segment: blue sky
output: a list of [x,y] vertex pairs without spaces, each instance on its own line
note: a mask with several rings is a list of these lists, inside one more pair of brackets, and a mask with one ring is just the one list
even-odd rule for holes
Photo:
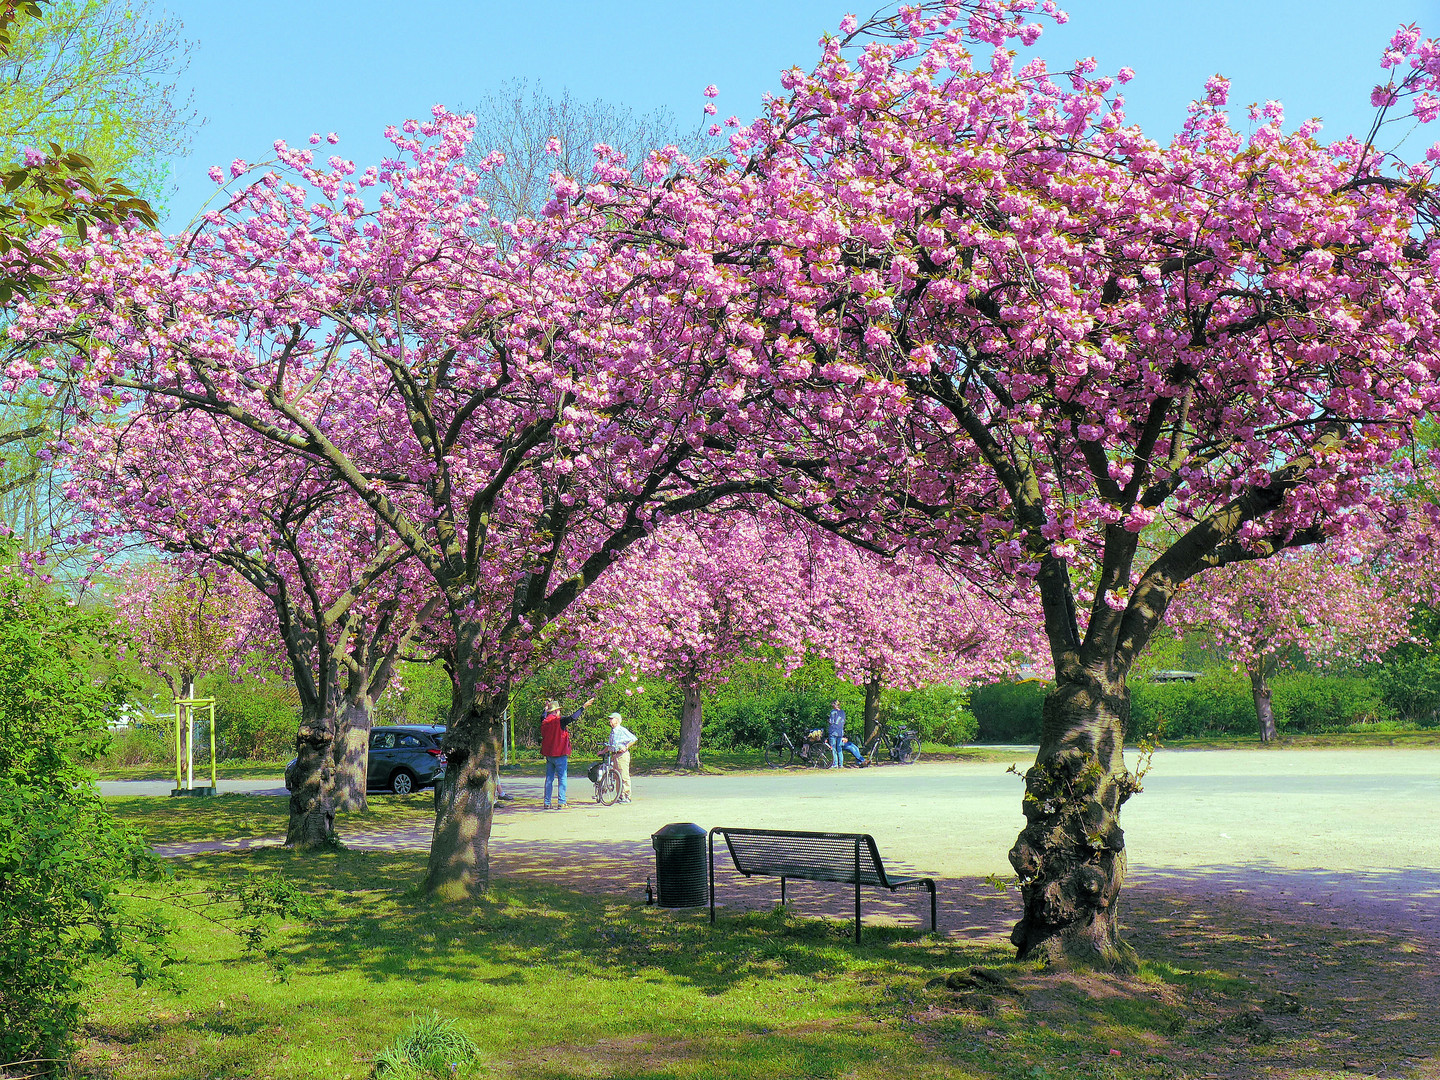
[[[214,192],[207,168],[237,158],[264,159],[276,137],[297,143],[314,131],[340,133],[340,152],[364,166],[380,157],[384,126],[427,113],[433,103],[462,106],[509,79],[524,77],[585,99],[600,98],[646,111],[665,105],[686,125],[699,121],[705,85],[718,84],[720,115],[754,116],[763,92],[778,91],[778,71],[814,61],[818,36],[850,9],[863,16],[874,9],[825,0],[720,0],[702,5],[660,0],[607,0],[492,3],[484,0],[254,0],[164,0],[196,44],[188,74],[196,109],[205,120],[189,157],[176,162],[166,229],[180,229]],[[1049,28],[1036,49],[1056,66],[1092,54],[1103,72],[1130,65],[1138,75],[1126,88],[1129,117],[1159,139],[1176,130],[1207,77],[1219,72],[1233,79],[1232,106],[1278,97],[1291,124],[1317,114],[1325,120],[1324,134],[1334,137],[1369,127],[1369,90],[1378,79],[1380,50],[1398,24],[1413,23],[1440,35],[1440,0],[1061,0],[1071,17],[1069,25]],[[1409,155],[1440,134],[1415,136]]]

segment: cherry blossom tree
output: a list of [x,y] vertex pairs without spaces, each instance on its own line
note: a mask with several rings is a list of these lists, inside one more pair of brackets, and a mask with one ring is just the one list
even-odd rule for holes
[[[1093,60],[1057,74],[1038,58],[1019,68],[1000,34],[952,25],[957,11],[924,4],[862,25],[847,17],[811,72],[793,69],[759,121],[732,125],[732,160],[628,202],[645,208],[626,222],[637,243],[662,244],[746,277],[754,295],[737,370],[776,387],[773,400],[795,417],[766,458],[785,470],[789,503],[818,523],[873,547],[928,551],[963,568],[991,562],[1035,581],[1055,674],[1036,765],[1027,773],[1026,826],[1011,852],[1026,909],[1012,936],[1021,957],[1131,967],[1115,921],[1126,861],[1119,809],[1140,787],[1121,754],[1129,669],[1185,581],[1207,569],[1261,559],[1337,535],[1374,512],[1397,452],[1437,399],[1434,159],[1409,164],[1376,151],[1373,138],[1321,143],[1315,121],[1286,133],[1278,104],[1255,110],[1248,137],[1230,125],[1225,79],[1211,79],[1180,134],[1162,146],[1125,121],[1116,78],[1096,77]],[[1440,47],[1402,28],[1381,61],[1396,76],[1376,93],[1380,126],[1407,110],[1423,122],[1436,114]],[[1140,547],[1141,532],[1157,521],[1176,538],[1152,557]]]
[[964,578],[956,580],[942,566],[928,565],[912,557],[885,559],[857,547],[832,542],[815,564],[809,632],[810,652],[831,658],[840,677],[865,687],[864,739],[868,740],[878,727],[879,696],[883,688],[913,689],[932,684],[990,681],[1014,670],[1014,661],[1043,655],[1044,645],[1038,634],[1039,618],[1033,596],[1005,597],[1003,582],[992,583],[996,596]]
[[1208,631],[1250,677],[1262,743],[1276,739],[1270,682],[1288,652],[1297,651],[1319,665],[1343,661],[1378,660],[1384,651],[1406,638],[1410,605],[1386,585],[1365,559],[1336,555],[1321,548],[1283,553],[1267,561],[1230,564],[1190,580],[1177,594],[1172,618],[1180,628]]
[[172,562],[152,561],[122,567],[111,575],[113,605],[140,663],[163,679],[175,699],[194,697],[196,679],[235,663],[254,645],[262,621],[243,583],[229,574],[201,575],[188,572]]
[[809,617],[811,551],[803,529],[782,520],[737,515],[671,522],[633,547],[622,562],[606,572],[569,614],[565,627],[596,659],[613,664],[617,670],[659,675],[679,684],[683,698],[677,768],[699,769],[704,695],[724,681],[735,664],[765,646],[792,668],[803,662]]
[[234,601],[266,609],[265,629],[284,650],[302,707],[287,842],[304,848],[323,844],[332,832],[334,811],[364,809],[372,709],[415,630],[433,615],[439,600],[425,590],[404,548],[381,531],[352,493],[311,462],[265,453],[262,441],[243,429],[229,432],[204,412],[185,409],[161,398],[127,415],[122,423],[101,423],[77,430],[68,449],[74,474],[69,491],[92,522],[86,539],[101,544],[142,543],[170,550],[198,572],[220,567]]

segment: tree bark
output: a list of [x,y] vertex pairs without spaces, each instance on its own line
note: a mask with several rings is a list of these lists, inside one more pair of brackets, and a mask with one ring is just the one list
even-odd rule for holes
[[286,846],[301,850],[317,848],[333,842],[334,830],[334,808],[332,795],[334,768],[333,750],[337,725],[336,710],[325,709],[320,716],[302,717],[297,737],[297,755],[292,778]]
[[703,704],[699,684],[685,681],[682,685],[683,701],[677,758],[677,768],[693,770],[698,770],[701,766],[699,755],[700,741],[703,723]]
[[1023,807],[1027,823],[1008,856],[1020,879],[1024,913],[1011,938],[1020,959],[1112,970],[1133,970],[1137,964],[1133,950],[1119,939],[1118,898],[1126,868],[1123,832],[1119,824],[1119,808],[1138,788],[1138,781],[1123,765],[1122,731],[1130,706],[1124,676],[1083,670],[1062,675],[1045,702],[1041,744],[1036,763],[1026,774],[1026,793]]
[[1272,690],[1268,683],[1263,660],[1249,672],[1258,722],[1261,744],[1268,744],[1275,740],[1277,733],[1272,704]]
[[368,694],[358,699],[351,698],[345,702],[337,736],[333,746],[334,767],[333,802],[335,811],[362,811],[367,808],[368,750],[371,729],[373,725],[373,701]]
[[435,793],[436,818],[425,884],[426,893],[450,902],[472,899],[484,894],[489,888],[489,842],[498,790],[500,741],[508,691],[489,693],[479,690],[475,666],[458,657],[451,714],[443,744],[449,762]]
[[865,697],[863,715],[863,726],[862,745],[868,746],[878,728],[878,711],[881,682],[879,674],[872,674],[865,684]]

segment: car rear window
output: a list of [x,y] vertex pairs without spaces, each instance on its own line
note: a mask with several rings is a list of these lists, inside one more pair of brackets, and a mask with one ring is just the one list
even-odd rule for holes
[[398,736],[397,745],[404,748],[413,748],[422,747],[427,744],[414,734],[403,733]]

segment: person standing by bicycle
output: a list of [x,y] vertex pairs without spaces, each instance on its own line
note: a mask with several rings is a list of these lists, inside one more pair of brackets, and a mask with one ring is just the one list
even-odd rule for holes
[[567,782],[568,760],[572,748],[569,727],[583,716],[584,710],[594,702],[593,696],[578,709],[566,716],[561,716],[558,701],[552,699],[545,703],[545,714],[541,724],[541,750],[546,759],[546,771],[544,789],[544,809],[552,809],[552,784],[558,788],[555,793],[558,797],[554,805],[557,810],[567,806]]
[[611,731],[606,748],[619,779],[619,803],[631,803],[630,756],[631,749],[638,741],[637,737],[623,725],[621,713],[616,712],[609,715],[608,720]]
[[829,743],[832,753],[832,763],[835,768],[843,767],[843,753],[848,750],[854,757],[858,766],[864,767],[865,761],[858,747],[845,736],[846,714],[838,699],[833,701],[828,720],[828,729]]

